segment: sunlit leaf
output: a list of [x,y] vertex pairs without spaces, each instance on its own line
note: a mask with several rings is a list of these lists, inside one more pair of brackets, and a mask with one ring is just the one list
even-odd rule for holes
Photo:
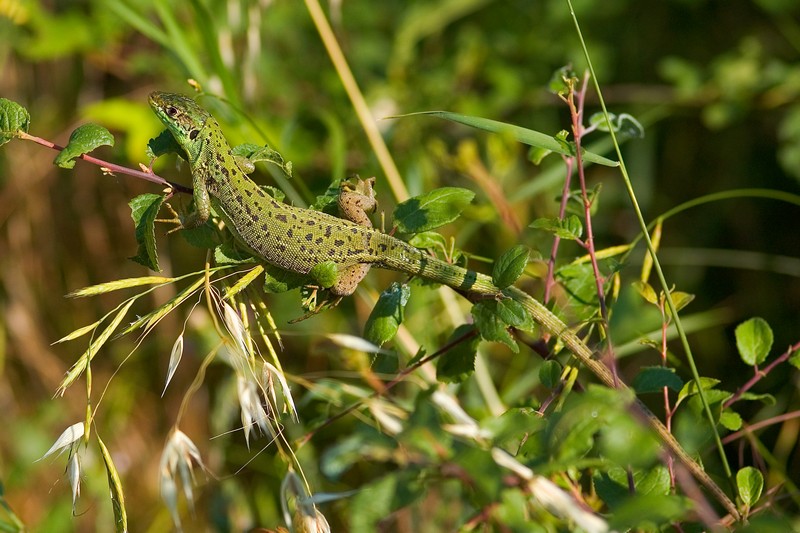
[[17,137],[19,132],[27,133],[30,125],[30,116],[27,110],[23,107],[15,102],[4,98],[0,98],[0,146]]
[[449,223],[456,219],[471,202],[474,197],[474,193],[466,189],[454,187],[442,187],[422,195],[411,198],[397,205],[394,211],[393,220],[395,225],[401,233],[416,233],[428,231]]
[[403,320],[404,309],[410,297],[411,290],[408,285],[395,282],[381,293],[364,326],[364,338],[377,345],[382,345],[393,338]]
[[129,258],[134,261],[155,271],[160,271],[157,254],[155,234],[155,221],[166,196],[165,194],[146,193],[136,197],[129,202],[131,209],[131,216],[135,225],[135,234],[138,245],[137,255]]
[[114,146],[114,139],[110,132],[105,128],[96,124],[88,123],[78,127],[73,131],[67,144],[54,160],[54,164],[62,168],[70,169],[74,167],[76,158],[93,150],[100,146],[106,145],[110,146]]
[[735,330],[736,343],[740,356],[745,363],[752,366],[762,363],[768,355],[773,343],[773,333],[771,328],[765,320],[756,316],[740,324]]
[[[426,111],[401,115],[395,118],[422,115],[429,115],[460,123],[477,129],[511,136],[521,143],[534,146],[564,155],[574,156],[574,145],[570,143],[563,143],[554,137],[537,131],[506,123],[484,118],[443,111]],[[583,157],[584,161],[615,167],[620,165],[619,163],[588,151],[583,151]]]

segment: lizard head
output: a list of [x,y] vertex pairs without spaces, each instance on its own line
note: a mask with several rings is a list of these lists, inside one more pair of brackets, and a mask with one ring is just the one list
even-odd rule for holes
[[156,91],[149,94],[149,102],[155,113],[171,133],[177,142],[188,152],[194,140],[198,135],[211,115],[197,104],[194,100],[182,95]]

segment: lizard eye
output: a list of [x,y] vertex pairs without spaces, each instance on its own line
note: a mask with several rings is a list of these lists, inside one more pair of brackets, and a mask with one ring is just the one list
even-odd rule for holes
[[192,130],[189,134],[189,138],[192,140],[194,140],[197,136],[199,134],[199,130],[195,129],[196,130]]
[[178,113],[178,109],[172,106],[168,106],[166,110],[167,115],[171,117],[175,117]]

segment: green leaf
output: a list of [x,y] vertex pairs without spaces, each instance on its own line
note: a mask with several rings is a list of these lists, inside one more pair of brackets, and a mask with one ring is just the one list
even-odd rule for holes
[[623,464],[637,469],[651,466],[657,460],[660,447],[659,442],[651,431],[628,414],[623,412],[607,419],[607,423],[603,424],[599,432],[598,449],[602,456],[618,464]]
[[243,157],[253,163],[264,162],[275,164],[287,177],[292,178],[292,163],[289,161],[285,161],[280,153],[266,145],[261,146],[251,143],[247,143],[236,146],[231,150],[232,154],[236,156]]
[[155,235],[155,220],[162,205],[166,198],[165,194],[146,193],[134,198],[128,203],[131,208],[131,216],[135,225],[135,235],[138,246],[137,254],[130,259],[155,271],[160,271],[157,254]]
[[551,92],[558,95],[566,95],[569,90],[571,84],[573,87],[578,81],[578,77],[575,71],[568,65],[556,70],[551,76],[548,87]]
[[[554,137],[543,133],[518,126],[484,118],[464,115],[443,111],[426,111],[401,115],[395,118],[423,115],[434,116],[469,126],[478,129],[495,133],[509,135],[524,144],[541,148],[564,155],[574,156],[574,143],[563,143]],[[619,166],[619,163],[588,151],[583,151],[583,157],[584,161],[590,162],[613,167]]]
[[592,115],[589,119],[590,126],[596,126],[599,131],[607,132],[613,129],[614,132],[629,138],[643,138],[645,134],[644,129],[640,122],[631,115],[626,113],[619,114],[609,113],[609,117],[611,121],[611,127],[610,129],[604,115],[601,111]]
[[303,275],[285,270],[267,263],[264,263],[265,274],[264,291],[273,294],[285,292],[305,285],[308,281],[308,277]]
[[498,310],[497,301],[481,301],[473,306],[471,312],[478,330],[481,336],[484,340],[498,342],[505,344],[515,353],[519,353],[519,347],[508,330],[509,324],[502,318]]
[[722,426],[729,430],[734,431],[738,431],[742,426],[743,421],[740,415],[734,411],[729,409],[725,409],[720,415],[719,421]]
[[770,350],[773,343],[773,333],[768,323],[763,319],[758,317],[754,317],[737,326],[735,333],[737,348],[742,359],[748,365],[753,366],[762,363],[766,358]]
[[654,305],[658,305],[658,297],[655,291],[651,285],[645,281],[637,280],[632,285],[635,290],[649,303]]
[[186,157],[184,150],[175,139],[169,130],[164,130],[156,137],[149,140],[147,144],[146,152],[146,156],[151,160],[155,159],[163,155],[174,153],[185,159]]
[[206,249],[213,249],[221,244],[220,235],[216,227],[211,223],[207,223],[194,228],[180,230],[181,237],[191,245],[195,247]]
[[232,243],[224,243],[214,248],[214,260],[217,265],[232,265],[249,263],[253,263],[257,260],[248,253],[237,247]]
[[[678,291],[674,291],[670,293],[677,312],[681,310],[694,300],[695,295],[689,293]],[[668,306],[666,309],[667,313],[671,318],[672,313]]]
[[757,503],[761,496],[764,484],[763,474],[757,469],[752,467],[744,467],[737,472],[736,476],[736,480],[738,496],[747,507],[750,508]]
[[[691,380],[685,384],[680,391],[678,396],[677,403],[679,403],[686,398],[697,394],[698,392],[697,382],[695,380]],[[705,391],[710,390],[718,384],[721,380],[705,377],[700,377],[700,386]]]
[[30,117],[28,111],[23,107],[15,102],[4,98],[0,98],[0,146],[8,142],[18,136],[18,132],[22,132],[27,133],[30,125]]
[[531,223],[529,227],[544,230],[554,234],[562,239],[575,240],[580,240],[583,230],[582,223],[579,217],[575,215],[570,215],[564,219],[552,218],[540,218]]
[[424,195],[413,197],[397,205],[393,215],[394,224],[401,233],[417,233],[431,230],[451,222],[457,218],[474,197],[474,193],[466,189],[453,187],[444,187],[432,191]]
[[739,398],[740,400],[753,401],[761,401],[764,405],[771,406],[776,404],[776,398],[772,394],[766,393],[756,393],[749,391],[742,394]]
[[88,123],[80,126],[73,131],[67,145],[58,155],[53,163],[62,168],[70,169],[74,167],[75,163],[75,159],[86,153],[90,152],[100,146],[106,145],[110,146],[114,146],[114,139],[110,132],[105,128],[96,124]]
[[447,243],[445,237],[439,233],[430,231],[428,232],[423,232],[415,234],[408,242],[414,247],[422,249],[441,249],[443,250],[447,248]]
[[634,380],[632,385],[635,391],[639,394],[657,392],[662,392],[664,387],[677,391],[679,391],[683,385],[681,378],[676,374],[674,369],[658,366],[646,367],[641,370]]
[[558,387],[561,381],[562,368],[559,362],[554,360],[546,360],[539,369],[539,379],[544,386],[550,389],[554,389]]
[[375,306],[369,316],[364,327],[364,338],[374,344],[380,346],[392,339],[403,321],[404,309],[410,297],[411,290],[408,285],[394,282],[385,290],[381,294]]
[[339,276],[338,268],[335,262],[331,261],[325,261],[315,265],[310,269],[308,276],[323,288],[330,288],[336,283]]
[[515,283],[522,274],[527,265],[530,253],[530,249],[523,245],[517,245],[507,251],[495,262],[492,273],[492,278],[494,285],[501,289],[505,289]]
[[[471,376],[474,371],[474,363],[480,339],[479,335],[475,335],[465,340],[453,345],[438,358],[436,364],[437,380],[446,383],[459,383]],[[474,325],[464,324],[457,327],[450,336],[445,345],[449,345],[468,333],[474,330]]]
[[789,364],[790,364],[796,368],[800,369],[800,350],[797,350],[790,356],[788,360]]
[[610,530],[626,531],[631,529],[638,530],[657,531],[663,526],[668,526],[674,522],[679,521],[691,511],[692,505],[689,499],[674,495],[641,495],[637,494],[626,499],[615,511],[608,523]]

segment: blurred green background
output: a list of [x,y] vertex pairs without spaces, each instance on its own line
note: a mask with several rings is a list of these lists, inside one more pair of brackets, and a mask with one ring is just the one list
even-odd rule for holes
[[[111,0],[69,1],[0,0],[0,94],[31,111],[31,133],[64,145],[73,128],[86,120],[102,124],[116,133],[116,147],[97,150],[98,157],[133,167],[144,162],[146,141],[161,130],[145,98],[152,89],[191,93],[188,77],[227,101],[201,100],[219,118],[232,142],[267,142],[293,162],[296,175],[286,192],[295,204],[310,203],[334,178],[375,175],[382,208],[389,214],[396,203],[303,2]],[[646,137],[625,143],[623,150],[646,220],[700,196],[737,189],[760,188],[800,194],[800,5],[793,0],[699,1],[575,0],[575,7],[610,111],[631,113],[645,125]],[[99,465],[88,466],[77,517],[70,518],[70,496],[61,460],[36,462],[62,430],[85,416],[85,390],[75,385],[62,400],[51,396],[86,343],[50,343],[106,314],[125,294],[75,300],[62,295],[87,285],[149,273],[128,259],[136,249],[127,201],[157,187],[125,176],[104,176],[98,168],[79,162],[72,172],[52,166],[53,152],[29,142],[15,141],[0,148],[0,413],[0,474],[7,502],[32,531],[104,531],[112,525],[105,477]],[[585,63],[566,4],[559,1],[490,0],[382,1],[349,0],[324,6],[345,54],[375,117],[438,109],[491,118],[553,134],[569,127],[567,109],[546,87],[552,73],[566,63],[583,73]],[[773,326],[777,353],[800,338],[800,206],[746,195],[689,209],[666,222],[661,245],[668,281],[697,297],[686,312],[699,317],[690,337],[702,372],[734,390],[752,375],[736,354],[732,327],[751,316],[762,316]],[[535,167],[520,144],[432,118],[415,117],[378,122],[411,195],[449,184],[477,191],[475,204],[447,231],[462,249],[491,259],[521,241],[547,257],[551,238],[525,227],[535,218],[556,215],[564,166],[556,156]],[[208,316],[199,309],[187,326],[187,356],[168,392],[160,397],[171,346],[190,309],[169,315],[133,353],[107,390],[96,422],[121,471],[133,531],[169,529],[171,523],[158,495],[157,473],[160,450],[185,391],[207,349]],[[239,529],[280,524],[278,487],[285,468],[271,451],[247,450],[240,436],[207,439],[237,426],[234,393],[224,365],[214,365],[180,428],[195,439],[218,479],[200,474],[204,494],[193,519],[199,528]],[[370,364],[320,337],[320,331],[359,334],[370,309],[369,298],[350,298],[335,310],[290,327],[287,321],[300,315],[296,293],[270,298],[270,309],[286,335],[283,359],[286,371],[312,380],[332,375],[359,377]],[[589,169],[590,184],[603,183],[594,232],[600,248],[631,242],[638,231],[618,172],[600,167]],[[538,369],[538,358],[487,346],[493,379],[508,403],[521,402],[533,385],[516,381]],[[416,342],[434,351],[452,330],[434,293],[418,292],[407,310],[407,326]],[[625,284],[612,320],[617,344],[631,341],[659,326]],[[772,373],[760,386],[779,399],[774,407],[753,406],[745,418],[798,410],[797,371]],[[164,276],[200,270],[205,253],[174,236],[159,236]],[[108,344],[94,364],[95,398],[138,342],[131,335]],[[800,478],[795,429],[777,426],[761,435],[794,479]],[[324,431],[303,451],[310,464],[358,423],[347,418]],[[362,464],[334,483],[318,480],[318,490],[349,490],[374,479],[383,466]],[[305,420],[325,419],[325,406],[297,391]],[[374,271],[364,285],[371,294],[384,288],[398,275]],[[334,527],[348,520],[348,508],[340,501],[324,509]],[[175,294],[164,288],[134,309],[141,315]],[[188,183],[186,171],[160,160],[159,174]],[[643,253],[640,248],[625,268],[634,281]],[[628,371],[657,361],[655,352],[638,356]],[[275,186],[271,172],[261,167],[254,179]],[[560,253],[566,263],[582,251],[565,244]],[[412,532],[413,514],[389,528]],[[597,111],[597,98],[590,89],[586,111]],[[234,478],[229,476],[254,456],[254,460]]]

